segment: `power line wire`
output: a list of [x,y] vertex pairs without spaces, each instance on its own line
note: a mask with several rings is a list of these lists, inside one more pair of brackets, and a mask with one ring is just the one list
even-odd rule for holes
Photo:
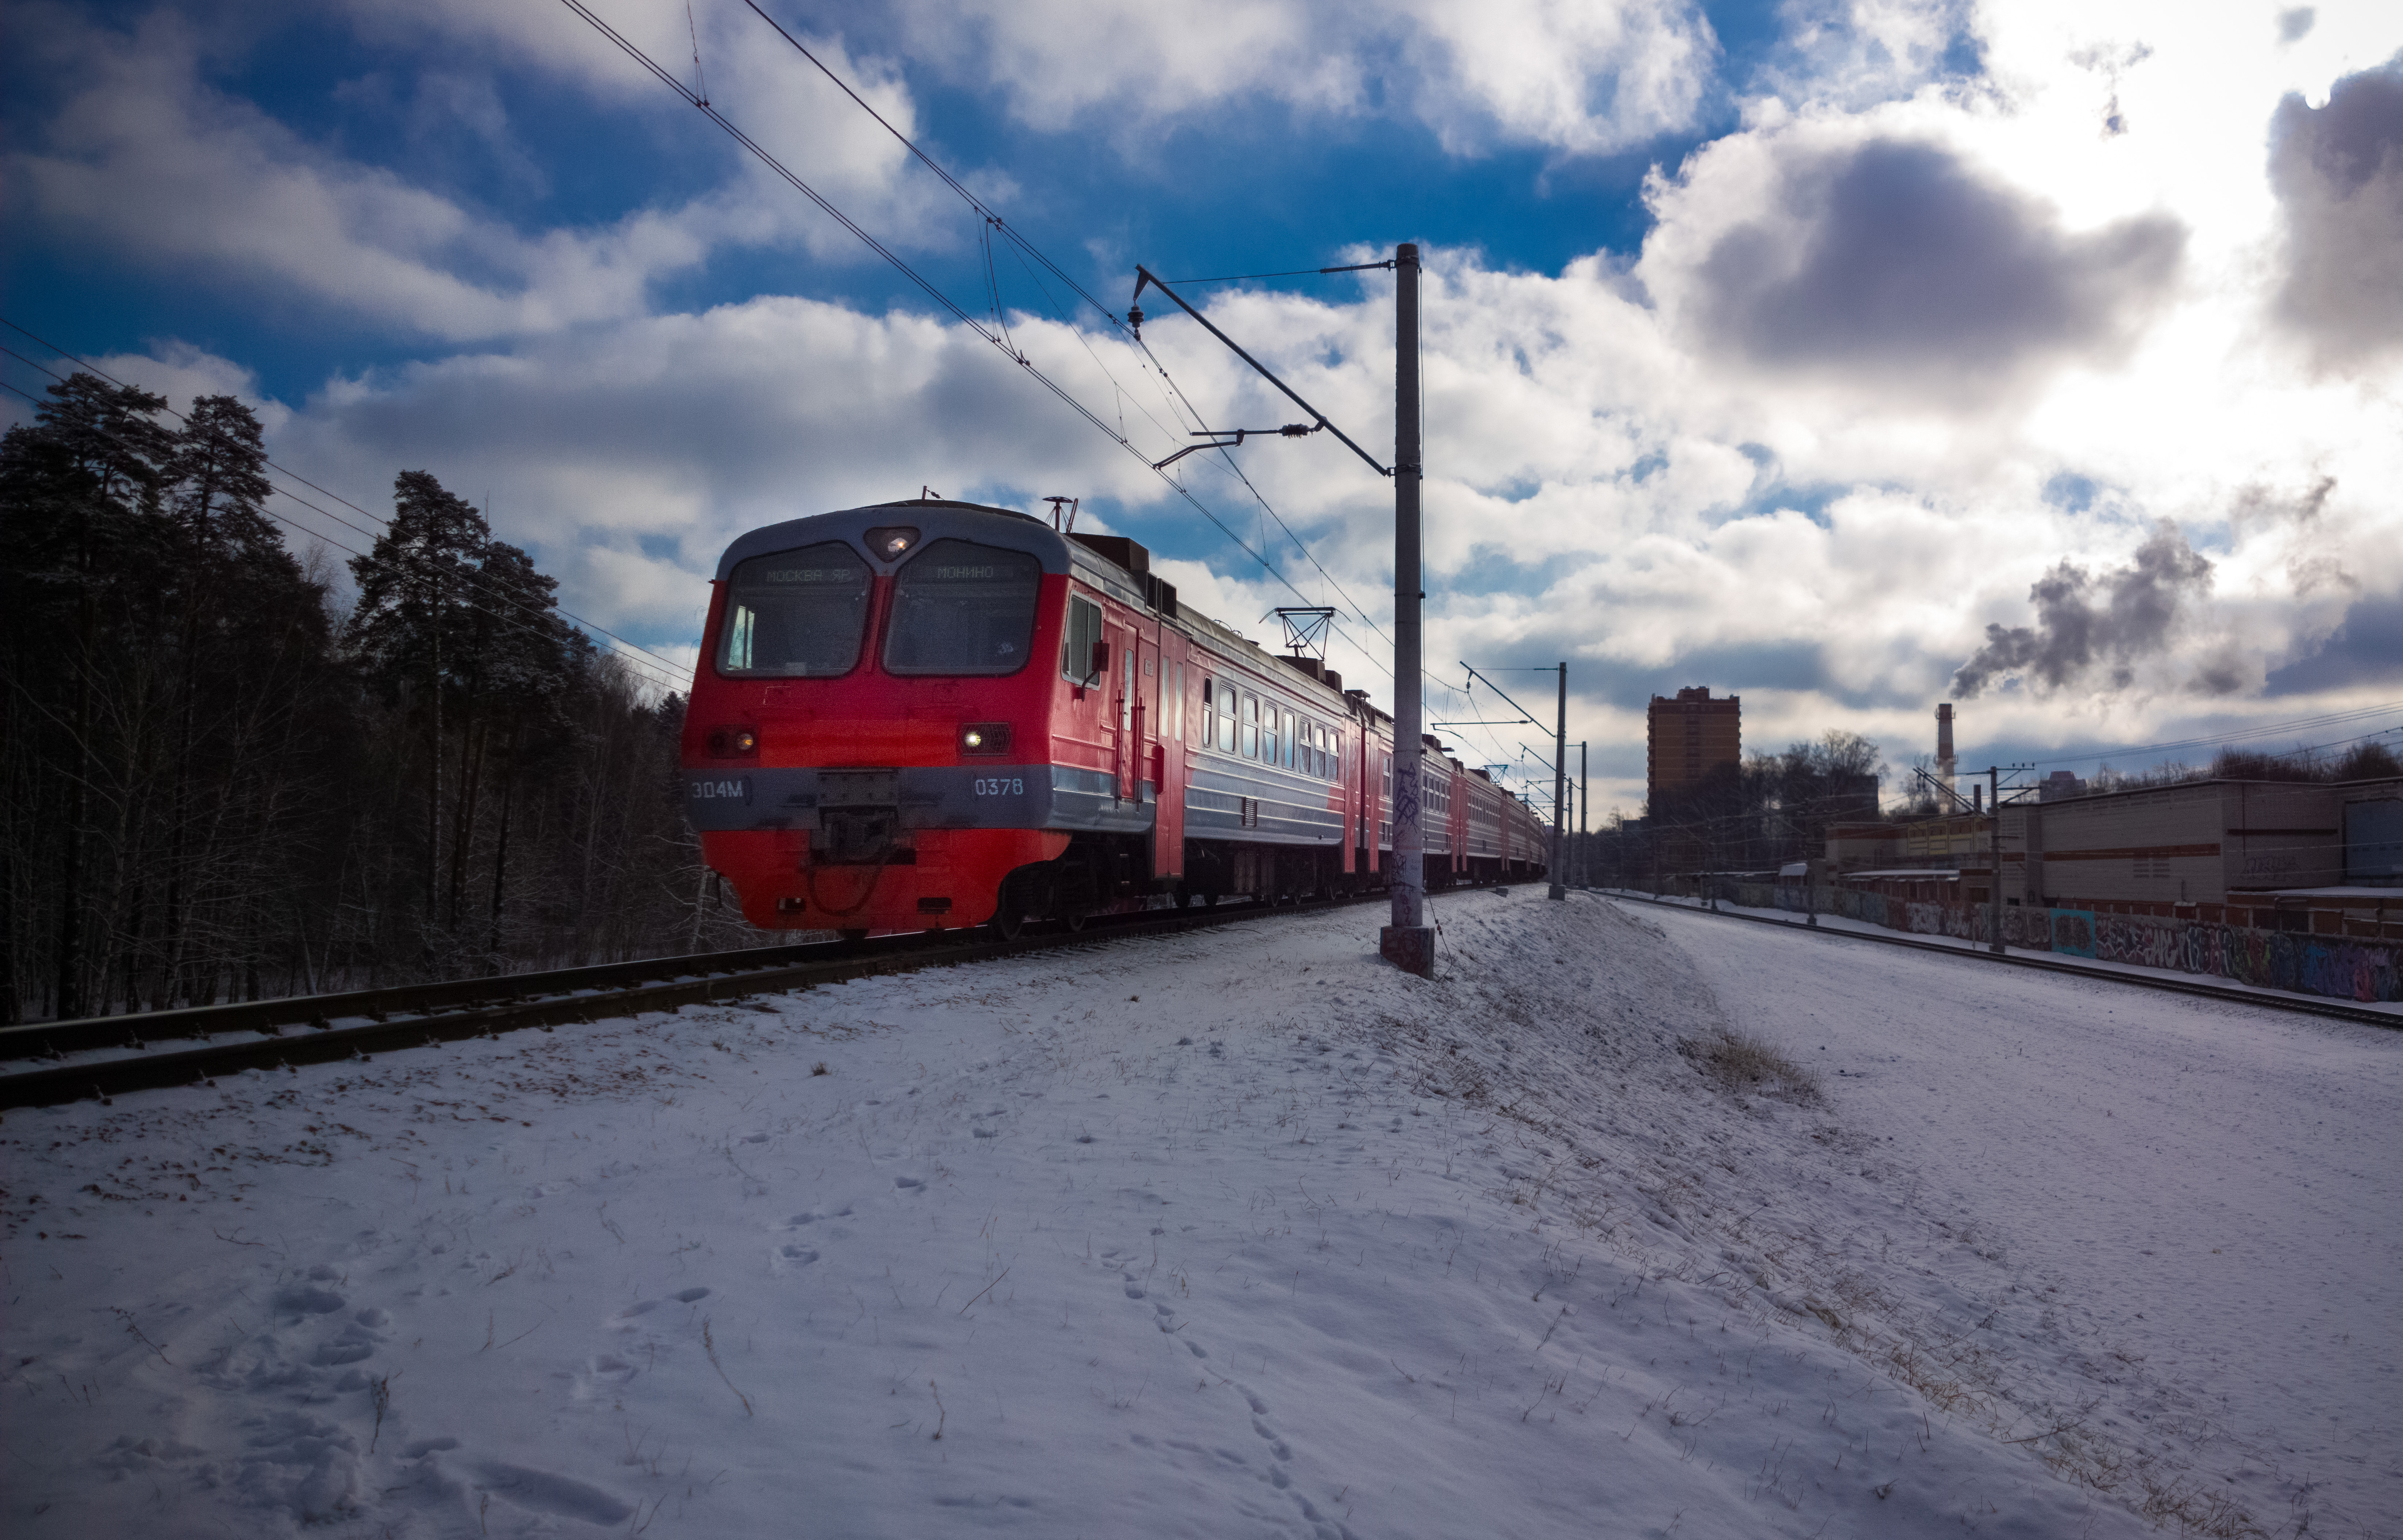
[[[1243,540],[1180,482],[1152,464],[1151,459],[993,330],[989,329],[892,250],[864,229],[743,132],[578,0],[562,2],[670,90],[703,114],[770,169],[883,258],[964,326],[1008,357],[1064,404],[1146,466],[1299,599],[1308,599],[1271,562]],[[980,215],[1105,316],[1112,312],[1039,250],[1015,233],[964,186],[922,151],[787,32],[752,4],[751,8],[864,108]]]
[[1182,284],[1192,284],[1251,281],[1290,276],[1306,276],[1332,274],[1372,270],[1392,270],[1395,266],[1394,258],[1373,262],[1262,273],[1214,277],[1172,279],[1167,282]]
[[[629,653],[638,654],[669,672],[678,686],[688,681],[682,665],[555,604],[554,611],[584,630],[603,635]],[[386,519],[302,477],[263,455],[262,462],[272,471],[358,513],[382,528],[389,526]],[[133,388],[95,365],[54,344],[3,316],[1,323],[98,377],[122,388]],[[379,533],[360,527],[282,487],[273,487],[273,492],[372,540]],[[1,344],[0,352],[64,382],[65,376]],[[190,419],[169,405],[162,409],[188,425]],[[317,538],[317,531],[303,531]]]
[[[316,530],[313,530],[268,508],[260,510],[267,518],[374,566],[406,576],[406,570],[397,562],[355,549]],[[650,671],[650,681],[674,690],[688,681],[686,673],[671,665],[654,665],[639,658],[615,653],[604,653],[630,667]],[[522,621],[464,600],[463,606],[540,641],[542,632]],[[13,384],[0,382],[0,388],[23,398],[39,408],[50,404]],[[134,448],[119,437],[102,428],[99,435],[130,450]],[[541,613],[514,600],[505,592],[500,596],[529,615]],[[487,582],[489,576],[478,570],[465,574],[472,582]],[[307,506],[315,506],[297,498]]]
[[[988,243],[992,232],[999,232],[1025,257],[1030,257],[1104,316],[1113,329],[1124,333],[1127,329],[1120,316],[1090,293],[866,100],[847,81],[759,7],[755,0],[744,0],[745,6],[882,127],[914,158],[964,201],[982,219]],[[886,248],[868,238],[859,228],[832,209],[823,198],[805,187],[801,190],[834,215],[962,320],[1007,354],[1123,448],[1140,454],[1120,432],[1112,432],[1107,424],[1070,397],[1030,362],[1006,339],[997,339],[971,321],[964,311],[935,290],[933,286]],[[592,15],[579,0],[563,1],[605,33],[617,45],[648,67],[651,73],[713,118],[795,185],[801,185],[748,139],[668,74],[650,62],[640,51]],[[1239,467],[1232,467],[1232,457],[1222,447],[1221,454],[1269,516],[1276,520],[1304,555],[1379,638],[1391,644],[1376,622],[1343,589]],[[1245,542],[1188,491],[1183,485],[1153,465],[1156,473],[1234,543],[1298,597],[1307,599],[1263,553]],[[1393,268],[1392,259],[1254,276],[1289,276],[1307,271],[1314,275]],[[1140,348],[1164,385],[1190,409],[1191,404],[1137,335],[1132,342]],[[1001,306],[988,245],[985,263],[991,295],[997,318]],[[1063,318],[1064,324],[1082,340],[1081,329]],[[1107,366],[1092,355],[1105,376],[1110,376]],[[1429,673],[1428,680],[1443,688],[1441,682]],[[1193,414],[1196,421],[1204,421],[1197,409]],[[1391,669],[1381,666],[1381,671],[1391,676]],[[1040,289],[1041,280],[1030,271]],[[1110,375],[1114,388],[1118,388],[1115,377]]]

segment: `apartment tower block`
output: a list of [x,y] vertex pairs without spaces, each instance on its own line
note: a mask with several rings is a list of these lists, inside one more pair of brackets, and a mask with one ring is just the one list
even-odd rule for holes
[[1736,767],[1741,759],[1740,695],[1713,698],[1707,686],[1680,688],[1674,698],[1652,696],[1647,715],[1647,795],[1653,813],[1658,814],[1685,789],[1699,785],[1719,769]]

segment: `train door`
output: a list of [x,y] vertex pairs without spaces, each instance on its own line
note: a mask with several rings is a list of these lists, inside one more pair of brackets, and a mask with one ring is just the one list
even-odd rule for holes
[[1107,697],[1110,714],[1108,728],[1112,748],[1112,769],[1118,800],[1133,801],[1139,794],[1135,784],[1137,749],[1134,720],[1140,697],[1137,647],[1134,631],[1115,615],[1105,618],[1105,635],[1113,666]]
[[1152,697],[1157,704],[1153,747],[1156,786],[1153,870],[1156,876],[1181,876],[1184,871],[1184,820],[1188,770],[1187,749],[1194,726],[1198,684],[1191,680],[1186,638],[1162,627],[1159,652],[1159,674]]
[[1156,801],[1160,777],[1160,650],[1155,638],[1137,633],[1131,643],[1131,653],[1140,664],[1132,672],[1130,683],[1135,693],[1131,721],[1132,768],[1135,796],[1145,797],[1145,786],[1152,788],[1146,799]]
[[1347,874],[1361,869],[1358,855],[1358,817],[1357,781],[1351,761],[1358,733],[1354,725],[1347,723],[1331,728],[1334,752],[1330,763],[1338,806],[1341,811],[1342,838],[1341,868]]

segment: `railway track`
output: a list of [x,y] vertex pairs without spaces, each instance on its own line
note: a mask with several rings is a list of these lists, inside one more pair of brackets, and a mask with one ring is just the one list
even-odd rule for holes
[[44,1105],[211,1080],[217,1075],[362,1057],[523,1029],[549,1030],[653,1011],[1141,936],[1159,935],[1387,900],[1380,895],[1274,906],[1256,903],[1094,918],[1079,931],[1054,925],[1005,943],[981,930],[816,943],[622,963],[546,972],[37,1023],[0,1029],[0,1110]]
[[2342,1020],[2403,1031],[2403,1013],[2379,1010],[2323,997],[2275,993],[2173,978],[2159,978],[2067,963],[2042,956],[2003,953],[1894,935],[1883,935],[1831,926],[1811,926],[1801,920],[1785,921],[1654,898],[1624,890],[1590,889],[1602,896],[1829,937],[1869,942],[1978,961],[2232,1003]]

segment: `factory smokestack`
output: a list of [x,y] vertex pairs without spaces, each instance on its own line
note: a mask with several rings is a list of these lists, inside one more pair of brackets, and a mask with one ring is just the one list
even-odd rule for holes
[[1937,746],[1937,777],[1947,794],[1957,797],[1956,764],[1953,736],[1954,705],[1949,701],[1938,704],[1936,712],[1938,727]]

